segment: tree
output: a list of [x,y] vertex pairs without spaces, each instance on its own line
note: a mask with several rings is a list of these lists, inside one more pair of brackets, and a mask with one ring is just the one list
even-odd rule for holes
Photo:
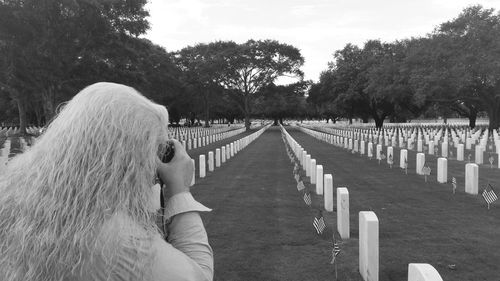
[[222,61],[220,70],[221,70],[219,77],[221,84],[231,91],[229,93],[234,96],[234,99],[244,113],[245,117],[245,123],[247,130],[250,128],[250,116],[252,112],[252,104],[258,92],[266,86],[271,84],[278,78],[282,76],[288,76],[303,79],[303,73],[300,69],[304,62],[299,50],[293,46],[281,43],[274,40],[268,40],[260,41],[250,40],[242,44],[229,43],[221,46],[220,51]]
[[459,87],[455,100],[461,105],[477,110],[478,105],[487,112],[490,121],[489,130],[498,129],[500,125],[500,66],[498,54],[500,53],[500,15],[492,9],[484,9],[479,5],[466,8],[455,20],[444,22],[434,34],[444,38],[444,48],[453,52],[453,56],[448,59],[453,66],[450,70],[453,77],[458,77],[454,81]]
[[269,118],[274,119],[274,125],[283,124],[283,118],[298,118],[305,109],[304,107],[305,93],[310,82],[306,81],[301,81],[299,82],[287,85],[279,85],[271,84],[261,89],[257,94],[255,102],[255,114],[265,118]]
[[221,86],[222,75],[224,75],[223,62],[223,54],[220,49],[235,47],[235,43],[231,42],[224,42],[220,41],[207,44],[198,44],[194,46],[188,46],[173,54],[176,65],[183,71],[182,79],[188,89],[193,93],[195,98],[197,98],[196,94],[201,94],[202,100],[204,107],[204,112],[205,126],[209,127],[211,102],[218,93],[220,95],[223,89]]
[[57,103],[68,98],[63,91],[83,78],[72,76],[74,69],[83,60],[96,60],[105,65],[108,61],[100,57],[103,49],[109,48],[116,39],[125,36],[137,36],[145,32],[149,25],[146,19],[148,13],[144,8],[146,0],[109,1],[103,0],[70,1],[58,0],[39,1],[35,0],[18,1],[12,0],[2,0],[0,4],[0,45],[2,56],[1,72],[0,77],[3,89],[17,100],[22,130],[25,126],[21,120],[25,119],[26,100],[34,97],[41,102],[46,120],[50,120],[54,114]]

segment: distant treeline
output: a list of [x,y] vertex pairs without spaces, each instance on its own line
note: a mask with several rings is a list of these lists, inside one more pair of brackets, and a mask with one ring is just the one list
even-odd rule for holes
[[[380,126],[386,117],[398,122],[421,116],[446,117],[464,116],[470,118],[472,126],[478,114],[487,114],[493,127],[498,127],[499,120],[500,92],[500,50],[499,15],[493,10],[476,6],[467,8],[455,19],[440,26],[429,36],[388,43],[368,41],[363,48],[350,44],[335,53],[335,60],[321,75],[319,83],[304,81],[301,69],[304,59],[296,47],[273,40],[250,40],[240,44],[230,41],[220,41],[186,47],[176,52],[170,52],[142,37],[149,28],[145,6],[148,0],[80,0],[76,1],[56,0],[0,0],[0,122],[18,123],[22,132],[28,124],[43,126],[54,117],[59,107],[87,85],[100,81],[116,82],[131,86],[156,102],[167,106],[173,124],[185,118],[193,123],[202,121],[208,126],[210,121],[244,119],[250,126],[250,117],[271,118],[277,122],[285,118],[328,118],[334,120],[346,118],[374,119]],[[275,85],[276,79],[282,76],[296,77],[297,82],[289,85]]]

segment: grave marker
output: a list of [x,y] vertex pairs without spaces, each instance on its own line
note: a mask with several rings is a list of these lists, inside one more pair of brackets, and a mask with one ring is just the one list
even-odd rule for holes
[[324,177],[324,202],[325,210],[329,212],[333,212],[333,178],[332,174],[325,174]]
[[471,163],[469,163],[465,165],[465,192],[470,194],[477,195],[478,193],[478,186],[479,168],[477,164]]
[[337,229],[342,239],[346,239],[350,238],[350,232],[349,209],[349,193],[347,187],[338,187],[337,190]]
[[359,214],[359,270],[362,277],[365,281],[379,281],[379,222],[375,213],[371,211],[361,211]]

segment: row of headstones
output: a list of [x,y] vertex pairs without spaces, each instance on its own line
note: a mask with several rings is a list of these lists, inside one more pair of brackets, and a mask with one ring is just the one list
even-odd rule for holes
[[[379,222],[376,214],[372,211],[361,211],[359,214],[359,272],[365,281],[378,281],[379,275]],[[282,126],[288,143],[296,157],[300,162],[310,180],[311,184],[315,185],[317,195],[323,195],[325,211],[333,212],[333,178],[332,174],[327,174],[323,175],[323,165],[317,165],[315,160],[290,136]],[[336,192],[337,224],[337,230],[342,239],[350,239],[349,204],[349,193],[347,187],[337,187]],[[429,264],[417,263],[410,263],[408,267],[408,281],[442,281],[442,278],[435,268]]]
[[[345,137],[333,134],[333,142],[336,144],[344,144],[346,149],[347,148],[353,149],[358,152],[358,141],[360,140],[355,137],[353,138]],[[475,148],[475,153],[474,162],[479,165],[484,163],[484,153],[486,150],[486,144],[483,145],[484,141],[481,141]],[[465,161],[464,152],[464,144],[460,143],[455,144],[456,160],[459,161]],[[441,157],[449,157],[448,151],[450,151],[448,142],[441,142]],[[430,156],[435,154],[435,148],[434,141],[430,140],[426,143],[428,148],[427,152]],[[500,139],[496,135],[495,140],[498,160],[500,160]],[[421,152],[424,151],[424,145],[423,141],[419,139],[417,142],[417,152]],[[385,146],[392,147],[394,143],[389,143],[388,141],[384,142],[379,142],[380,146],[383,143]],[[361,150],[365,149],[364,148],[365,141],[361,139],[361,145],[360,143]],[[471,148],[472,142],[467,141],[466,148],[469,149]],[[408,145],[409,149],[413,149],[413,145],[410,140],[410,144]],[[314,127],[315,130],[324,131],[320,128]],[[374,143],[370,142],[367,144],[372,147]],[[498,168],[500,168],[500,161],[497,161]],[[489,159],[490,163],[496,161],[493,159]],[[405,147],[400,144],[399,147],[404,149]],[[354,145],[350,144],[353,140]],[[493,158],[493,155],[489,156]]]
[[[0,128],[0,136],[10,136],[19,132],[19,128],[15,127],[3,127],[5,128]],[[32,126],[26,128],[27,133],[34,135],[39,135],[40,133],[40,127]]]
[[[358,140],[349,139],[331,135],[306,128],[301,127],[302,131],[326,142],[357,152],[364,156],[365,152],[365,142],[361,140],[358,148]],[[465,192],[474,195],[478,195],[479,181],[479,166],[474,163],[467,163],[465,166],[465,184],[464,188]],[[448,160],[443,157],[437,159],[437,171],[436,176],[439,183],[448,183]],[[424,166],[426,162],[424,153],[417,153],[416,158],[416,166],[415,170],[416,174],[421,175],[428,176],[424,170]],[[400,152],[399,167],[402,169],[407,169],[408,149],[401,149]],[[387,164],[392,165],[391,160],[393,163],[395,159],[391,159],[390,155],[394,155],[392,147],[388,146],[386,152],[387,158]],[[382,144],[376,144],[376,159],[380,161],[382,160]],[[367,145],[367,157],[370,158],[374,157],[373,150],[373,143],[369,142]],[[500,155],[498,155],[498,166],[500,169]]]
[[235,125],[230,127],[221,125],[214,128],[182,128],[178,127],[174,128],[170,127],[169,130],[172,137],[180,141],[185,140],[207,136],[208,136],[238,129],[242,129],[243,125]]
[[[403,132],[401,128],[395,128],[387,130],[383,129],[377,131],[373,129],[336,128],[322,127],[312,125],[313,128],[322,130],[335,135],[343,137],[355,138],[361,140],[377,143],[384,143],[385,146],[398,146],[402,148],[415,149],[415,141],[417,144],[416,148],[418,152],[422,152],[423,148],[422,144],[423,142],[434,150],[434,145],[442,145],[443,156],[447,157],[448,147],[448,143],[457,148],[460,144],[465,145],[465,149],[472,149],[472,144],[480,148],[483,152],[487,151],[487,146],[489,138],[489,131],[486,129],[480,129],[475,131],[471,131],[467,128],[461,128],[462,132],[456,133],[457,128],[445,128],[444,133],[441,128],[437,131],[428,132],[429,128],[413,128],[413,132]],[[493,130],[491,138],[491,148],[489,152],[494,152],[493,143],[496,149],[496,153],[500,153],[500,136],[496,130]],[[451,134],[451,142],[449,139],[449,134]],[[408,145],[405,147],[405,142]]]
[[[487,139],[489,132],[486,128],[476,128],[472,130],[465,126],[461,127],[451,126],[444,126],[422,127],[413,125],[412,127],[400,127],[384,128],[380,129],[376,128],[341,127],[333,125],[328,125],[320,123],[309,123],[308,126],[312,126],[324,128],[329,130],[334,134],[342,136],[362,138],[367,141],[376,141],[375,139],[382,137],[385,139],[390,138],[394,143],[396,137],[402,138],[406,141],[410,135],[414,141],[417,136],[420,139],[425,138],[427,143],[430,139],[437,143],[443,137],[443,141],[448,140],[449,133],[456,143],[459,137],[464,144],[469,137],[476,142],[480,138],[484,144]],[[498,133],[495,129],[493,135],[498,140]]]
[[208,145],[211,143],[225,139],[242,133],[245,132],[245,128],[240,128],[242,129],[233,130],[226,132],[221,133],[217,133],[200,137],[194,138],[193,139],[189,138],[186,140],[180,140],[182,143],[185,149],[188,150],[194,149]]
[[[214,155],[214,151],[209,151],[207,155],[203,154],[199,155],[199,160],[198,165],[199,169],[199,178],[204,178],[207,174],[207,166],[209,172],[213,172],[214,168],[218,168],[224,163],[231,158],[237,153],[247,146],[261,135],[270,125],[268,125],[253,133],[238,140],[232,142],[221,147],[216,149]],[[192,185],[196,184],[195,183],[195,174],[193,174]],[[194,169],[192,173],[196,173],[196,169]],[[195,161],[193,158],[193,165],[195,165]]]

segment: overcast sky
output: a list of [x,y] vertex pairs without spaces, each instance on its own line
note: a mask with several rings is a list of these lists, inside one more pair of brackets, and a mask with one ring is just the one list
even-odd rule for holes
[[145,37],[171,51],[175,51],[187,46],[219,40],[231,40],[241,44],[249,39],[273,39],[298,47],[305,59],[303,69],[306,79],[318,80],[320,72],[327,68],[327,63],[333,60],[333,52],[343,48],[348,42],[362,47],[363,43],[370,39],[380,39],[387,42],[412,37],[424,36],[432,31],[439,24],[454,18],[467,6],[479,4],[486,8],[493,8],[500,11],[500,0],[332,0],[174,0],[150,0],[149,7],[151,28]]

